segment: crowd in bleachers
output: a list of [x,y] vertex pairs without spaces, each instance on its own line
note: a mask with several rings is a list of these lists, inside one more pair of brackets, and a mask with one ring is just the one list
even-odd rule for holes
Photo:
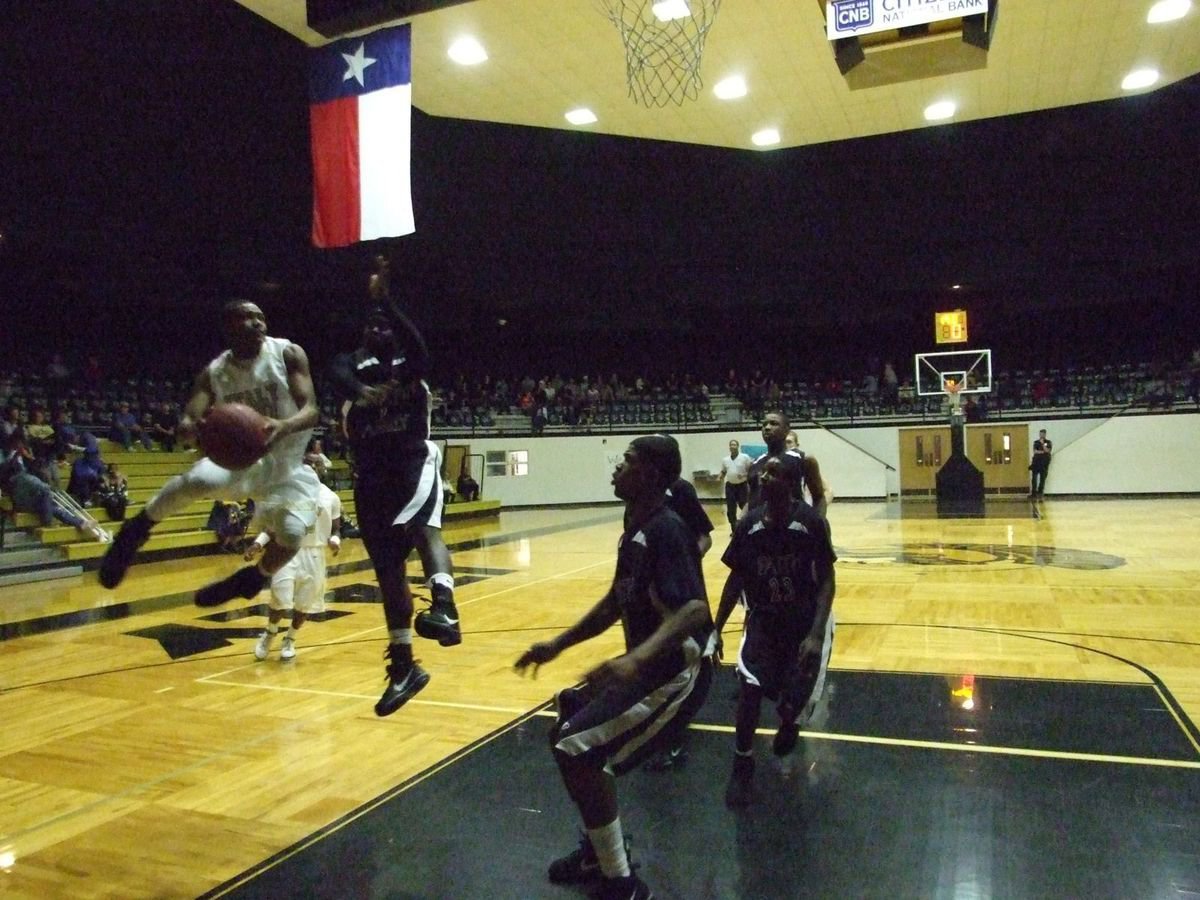
[[[709,382],[687,374],[655,381],[637,376],[466,377],[461,374],[434,388],[434,430],[453,431],[525,430],[529,432],[611,430],[650,425],[702,428],[717,421],[755,422],[766,409],[783,409],[793,420],[849,420],[879,418],[926,418],[943,414],[945,397],[919,397],[911,378],[898,376],[894,366],[886,362],[875,372],[780,378],[760,371],[744,374],[731,370]],[[79,374],[71,373],[56,356],[43,373],[0,373],[0,398],[4,436],[20,428],[33,455],[40,459],[62,458],[72,441],[78,446],[80,433],[113,440],[128,449],[174,448],[174,430],[191,381],[172,377],[102,378],[93,359]],[[1186,365],[1172,367],[1133,363],[997,372],[990,393],[964,396],[964,411],[971,422],[1037,410],[1084,413],[1130,407],[1158,410],[1195,407],[1200,376],[1200,349]],[[330,455],[344,456],[337,403],[329,387],[317,379],[322,431]]]

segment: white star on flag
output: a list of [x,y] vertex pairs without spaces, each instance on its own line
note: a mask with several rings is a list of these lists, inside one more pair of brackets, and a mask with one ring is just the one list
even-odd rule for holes
[[361,43],[354,55],[341,53],[348,66],[342,80],[346,81],[354,78],[361,86],[365,86],[363,75],[365,69],[376,62],[376,59],[365,57],[365,43]]

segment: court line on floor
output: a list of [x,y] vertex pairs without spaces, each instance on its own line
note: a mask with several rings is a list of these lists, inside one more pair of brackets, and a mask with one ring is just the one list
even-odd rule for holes
[[[547,582],[562,579],[601,565],[611,565],[615,563],[616,557],[612,556],[599,561],[567,571],[515,585],[475,597],[460,600],[456,598],[456,604],[459,608],[487,599]],[[380,624],[327,642],[320,645],[326,647],[350,642],[366,635],[381,631],[386,630],[386,624]]]
[[[303,694],[315,696],[337,697],[368,701],[376,700],[376,696],[339,691],[334,691],[310,688],[301,688],[263,684],[252,684],[236,681],[219,680],[219,676],[211,676],[196,680],[202,683],[258,690]],[[529,712],[529,708],[504,707],[443,701],[412,699],[405,705],[417,705],[502,713],[516,715],[524,715]]]
[[[946,742],[800,730],[800,737],[818,740],[834,741],[959,752],[974,752],[1002,755],[1149,766],[1192,769],[1200,769],[1200,761],[1178,760],[1066,751],[1042,750],[981,744],[965,744]],[[698,723],[692,723],[687,727],[692,730],[734,735],[736,731],[736,726]],[[543,709],[533,712],[535,716],[554,718],[558,714],[552,709]],[[755,733],[760,736],[773,737],[776,733],[776,729],[758,728]]]
[[[981,744],[962,744],[947,742],[834,733],[800,730],[800,737],[820,740],[959,752],[972,752],[999,755],[1092,762],[1098,762],[1170,768],[1200,769],[1200,761],[1175,760],[1067,751],[1042,750]],[[688,727],[694,730],[736,735],[736,728],[732,726],[693,723]],[[775,730],[759,728],[755,734],[770,736],[775,734]],[[553,714],[551,710],[538,715]]]

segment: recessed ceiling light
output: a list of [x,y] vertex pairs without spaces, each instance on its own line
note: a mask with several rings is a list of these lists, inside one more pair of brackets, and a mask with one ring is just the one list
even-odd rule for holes
[[489,59],[486,51],[475,37],[466,36],[457,39],[450,46],[448,50],[448,57],[459,64],[469,66],[481,63]]
[[598,120],[596,115],[590,109],[584,108],[577,108],[565,114],[566,120],[572,124],[577,125],[585,125],[594,123]]
[[740,98],[747,94],[747,87],[744,78],[736,75],[730,76],[718,82],[713,88],[713,92],[716,97],[723,100],[728,100]]
[[1156,69],[1150,68],[1145,68],[1132,71],[1126,75],[1121,84],[1122,89],[1129,91],[1138,90],[1149,87],[1156,83],[1159,78],[1159,73]]
[[691,13],[686,0],[658,0],[652,4],[652,12],[661,23],[689,17]]
[[944,120],[952,117],[956,111],[956,104],[952,101],[945,100],[933,103],[926,107],[924,111],[924,118],[928,121],[935,121]]
[[751,136],[752,142],[757,146],[763,147],[778,144],[780,141],[780,135],[777,129],[769,128],[758,131]]
[[1191,7],[1191,0],[1160,0],[1149,9],[1146,21],[1151,24],[1155,24],[1177,20],[1187,14]]
[[954,284],[950,286],[952,290],[957,290],[961,289],[961,284]]

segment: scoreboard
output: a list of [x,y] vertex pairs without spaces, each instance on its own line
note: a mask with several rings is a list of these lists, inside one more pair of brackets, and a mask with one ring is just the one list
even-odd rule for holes
[[968,338],[967,312],[963,309],[935,313],[935,343],[939,344],[960,343],[966,343]]

